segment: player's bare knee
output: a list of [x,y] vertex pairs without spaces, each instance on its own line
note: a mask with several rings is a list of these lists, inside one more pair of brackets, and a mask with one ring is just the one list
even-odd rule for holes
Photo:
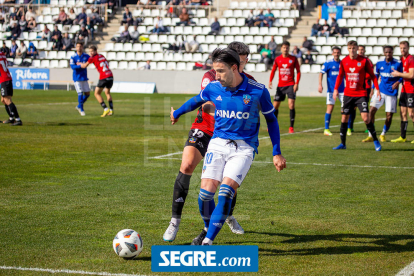
[[187,161],[183,160],[181,164],[180,171],[185,174],[189,175],[193,173],[197,164],[193,164],[193,162],[189,161]]

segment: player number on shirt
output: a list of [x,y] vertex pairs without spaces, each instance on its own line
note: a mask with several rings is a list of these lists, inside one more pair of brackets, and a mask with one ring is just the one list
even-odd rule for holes
[[7,65],[6,64],[4,60],[1,60],[0,63],[3,69],[3,71],[7,73],[8,71]]
[[101,70],[104,72],[108,70],[109,66],[107,61],[102,62],[100,63],[100,67],[104,68]]

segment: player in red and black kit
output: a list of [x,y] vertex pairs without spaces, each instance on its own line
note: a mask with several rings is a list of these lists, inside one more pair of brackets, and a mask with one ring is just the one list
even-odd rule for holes
[[[109,67],[108,61],[106,59],[103,55],[97,53],[97,48],[93,45],[89,47],[90,57],[88,61],[82,65],[82,68],[86,68],[89,64],[93,63],[98,71],[100,76],[99,81],[95,90],[95,96],[97,100],[100,104],[104,110],[104,111],[101,117],[109,116],[113,116],[113,105],[112,98],[110,92],[111,87],[112,89],[113,83],[113,76],[112,72]],[[101,95],[101,94],[105,87],[105,92],[109,105],[109,110],[107,107]]]
[[12,102],[13,90],[12,78],[7,66],[7,61],[5,53],[0,52],[0,79],[1,97],[1,101],[5,106],[6,111],[9,116],[8,120],[3,121],[4,124],[10,124],[13,126],[19,126],[23,124],[20,118],[16,107],[14,103]]
[[[300,71],[300,66],[297,58],[289,54],[290,43],[286,41],[282,43],[281,50],[282,54],[275,59],[273,67],[270,76],[269,85],[269,89],[273,88],[272,87],[272,82],[276,71],[279,67],[279,82],[277,87],[273,105],[274,105],[275,109],[275,116],[278,117],[278,110],[281,103],[288,95],[288,100],[290,112],[290,124],[289,133],[294,133],[295,109],[295,101],[301,74]],[[295,81],[294,69],[296,70],[297,76]]]
[[[194,170],[203,158],[206,153],[210,140],[213,134],[215,119],[214,121],[215,105],[211,102],[207,102],[198,110],[197,117],[191,127],[183,152],[180,170],[175,182],[174,187],[172,207],[172,217],[169,226],[163,236],[164,241],[174,241],[179,228],[182,212],[188,192],[191,177]],[[234,50],[240,55],[240,64],[239,71],[244,74],[249,78],[254,80],[254,78],[243,71],[248,59],[250,52],[249,47],[243,43],[239,42],[232,42],[227,47]],[[245,233],[243,229],[232,215],[234,207],[236,203],[236,199],[237,193],[233,199],[229,216],[226,221],[233,233],[241,234]],[[216,73],[213,69],[204,74],[201,84],[201,89],[204,89],[211,81],[215,81],[216,77]],[[200,235],[193,240],[192,244],[196,245],[200,245],[206,234],[205,228]]]
[[[394,70],[391,74],[394,77],[403,77],[403,83],[400,97],[399,102],[400,107],[401,125],[401,136],[396,139],[390,141],[396,143],[406,142],[406,134],[408,123],[407,111],[414,124],[414,57],[409,54],[409,43],[406,41],[401,41],[400,44],[401,57],[401,61],[403,65],[403,73]],[[414,144],[414,140],[410,143]]]
[[366,75],[368,73],[376,89],[377,97],[382,98],[379,91],[378,82],[376,76],[374,75],[372,63],[365,57],[358,55],[357,51],[358,47],[357,42],[350,40],[347,45],[349,55],[341,60],[338,78],[336,82],[333,97],[335,101],[338,96],[338,88],[342,83],[344,76],[346,82],[342,107],[342,115],[340,132],[341,144],[333,149],[335,150],[342,149],[346,149],[346,135],[349,116],[350,112],[357,106],[361,112],[361,116],[373,138],[376,152],[381,150],[381,145],[377,138],[374,125],[370,119],[368,105],[368,97],[365,85]]

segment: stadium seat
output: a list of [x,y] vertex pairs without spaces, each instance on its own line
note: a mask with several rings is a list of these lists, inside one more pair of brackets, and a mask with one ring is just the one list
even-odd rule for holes
[[60,60],[59,63],[58,68],[65,68],[69,67],[69,63],[68,60]]
[[57,52],[55,51],[49,51],[48,54],[47,59],[57,59]]
[[256,69],[255,66],[256,68],[255,64],[251,63],[247,63],[245,67],[245,71],[250,72],[255,72]]
[[404,28],[403,36],[404,34],[404,36],[408,36],[409,37],[414,36],[413,29],[411,28]]
[[40,64],[39,65],[40,68],[50,68],[50,61],[48,60],[41,60]]
[[326,61],[326,56],[324,55],[317,55],[316,59],[316,63],[321,64],[325,63]]
[[137,52],[135,55],[135,60],[140,61],[146,60],[145,59],[145,53],[141,52]]
[[66,52],[64,51],[59,51],[57,54],[57,59],[66,59]]
[[105,57],[109,60],[116,60],[116,52],[108,52],[107,56]]
[[58,68],[59,66],[59,61],[57,60],[51,60],[50,63],[49,68]]
[[[175,70],[179,70],[182,71],[186,70],[186,63],[184,62],[178,62],[177,64],[176,62],[176,66]],[[168,68],[168,65],[167,66]]]
[[258,72],[265,72],[266,70],[265,64],[261,63],[257,63],[255,67],[255,71]]
[[375,37],[368,37],[367,44],[368,45],[377,45],[378,41],[377,43],[377,38]]
[[302,74],[303,73],[309,73],[310,71],[310,65],[308,64],[302,64],[300,68]]
[[126,69],[131,70],[137,70],[138,68],[138,63],[135,61],[131,61],[129,62],[128,63],[128,68]]
[[128,62],[126,61],[122,61],[118,63],[118,69],[119,69],[123,70],[128,69]]
[[123,46],[122,52],[123,51],[127,52],[132,51],[133,45],[132,47],[132,43],[124,43]]
[[105,46],[105,51],[113,51],[114,49],[114,43],[106,43]]
[[320,73],[321,67],[321,65],[316,64],[312,64],[314,65],[311,65],[310,69],[310,73]]
[[114,69],[118,69],[118,62],[116,61],[111,61],[110,60],[109,65],[110,68],[116,70]]
[[392,31],[392,36],[401,37],[403,34],[403,29],[401,28],[393,28]]
[[118,52],[117,51],[115,60],[121,61],[126,59],[126,55],[125,52]]
[[127,52],[126,55],[126,60],[134,60],[135,58],[135,53],[133,52]]
[[378,40],[378,45],[379,45],[383,46],[388,44],[388,38],[386,37],[378,37],[377,42]]
[[32,65],[31,67],[40,68],[40,65],[41,61],[39,60],[33,60]]

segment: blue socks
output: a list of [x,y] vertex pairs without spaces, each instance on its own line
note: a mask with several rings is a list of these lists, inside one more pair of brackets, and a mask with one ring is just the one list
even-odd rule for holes
[[384,124],[383,131],[384,134],[387,133],[390,127],[388,127],[385,125]]
[[213,241],[221,229],[226,219],[229,214],[231,207],[231,203],[235,192],[234,189],[227,185],[221,184],[219,191],[218,198],[218,204],[211,216],[210,224],[207,233],[206,237],[212,241]]
[[86,95],[84,94],[82,98],[82,104],[84,104],[86,102],[90,95]]
[[325,116],[325,129],[329,129],[330,122],[331,118],[331,114],[326,113]]
[[198,201],[200,214],[205,224],[205,228],[209,228],[210,219],[213,212],[215,208],[214,195],[214,193],[209,192],[203,189],[200,189],[200,191]]
[[82,111],[84,111],[83,106],[83,105],[89,97],[91,95],[85,95],[84,93],[80,93],[79,95],[78,93],[78,105],[77,107]]

